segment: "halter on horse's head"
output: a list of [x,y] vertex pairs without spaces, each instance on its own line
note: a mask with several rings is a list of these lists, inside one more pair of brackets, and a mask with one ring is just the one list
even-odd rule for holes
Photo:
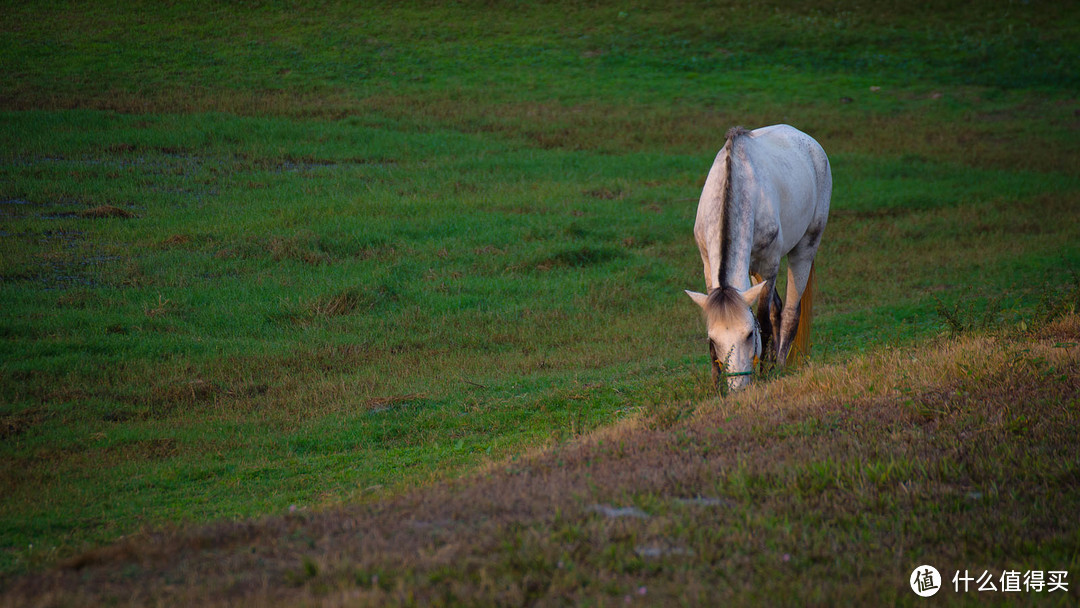
[[756,302],[764,287],[762,282],[742,292],[730,286],[714,289],[708,296],[690,291],[686,292],[705,312],[711,361],[716,378],[726,380],[728,390],[736,390],[748,384],[762,352],[762,341],[760,327],[751,307]]

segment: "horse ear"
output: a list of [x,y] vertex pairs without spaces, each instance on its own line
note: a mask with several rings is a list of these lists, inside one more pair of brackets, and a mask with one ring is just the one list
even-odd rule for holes
[[708,298],[709,297],[704,294],[688,290],[685,290],[685,293],[696,303],[703,309],[705,309]]
[[745,303],[750,307],[753,307],[754,303],[757,302],[762,293],[763,289],[765,286],[765,282],[761,282],[744,291],[740,292],[740,295]]

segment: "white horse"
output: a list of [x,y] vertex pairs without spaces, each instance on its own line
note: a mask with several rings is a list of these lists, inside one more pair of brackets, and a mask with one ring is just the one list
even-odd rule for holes
[[[748,384],[758,359],[764,351],[782,367],[795,343],[803,356],[808,348],[813,286],[813,262],[827,221],[832,185],[830,163],[820,144],[804,133],[788,125],[776,125],[748,131],[738,127],[731,129],[708,174],[698,206],[694,233],[701,255],[708,294],[685,291],[705,312],[714,380],[726,380],[729,389],[738,389]],[[782,256],[789,260],[785,304],[781,302],[775,286]],[[758,302],[756,319],[750,307]],[[751,273],[760,281],[752,285]]]

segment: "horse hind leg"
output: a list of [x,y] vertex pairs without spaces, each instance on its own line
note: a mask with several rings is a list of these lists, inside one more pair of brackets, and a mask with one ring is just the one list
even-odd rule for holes
[[[812,272],[812,258],[808,261],[789,258],[788,278],[786,291],[785,304],[781,318],[777,351],[777,362],[780,366],[785,364],[793,348],[798,341],[800,326],[809,321],[809,317],[803,319],[804,293],[808,289],[808,285]],[[806,354],[805,349],[800,349],[796,351],[796,358],[804,358]],[[808,332],[808,327],[804,327],[804,332]]]
[[811,262],[809,277],[799,301],[800,309],[799,321],[792,347],[792,353],[798,362],[802,362],[809,358],[811,343],[811,325],[813,314],[813,299],[815,288],[814,266]]
[[777,364],[781,366],[785,365],[792,348],[798,327],[800,312],[800,303],[797,299],[793,302],[789,302],[784,308],[779,333],[780,335],[777,347]]

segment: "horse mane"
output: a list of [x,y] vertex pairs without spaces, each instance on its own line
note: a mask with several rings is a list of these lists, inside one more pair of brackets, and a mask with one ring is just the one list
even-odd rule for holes
[[730,257],[729,252],[730,239],[729,207],[732,200],[733,178],[733,169],[732,157],[734,153],[735,140],[751,132],[740,126],[736,126],[729,129],[726,134],[726,140],[723,148],[726,152],[725,159],[725,175],[721,203],[720,266],[718,270],[718,281],[723,282],[728,274],[723,269]]
[[740,126],[736,126],[729,129],[726,134],[726,140],[729,142],[739,137],[750,133],[750,131]]
[[730,286],[725,286],[711,291],[706,302],[705,310],[710,326],[715,322],[729,325],[744,319],[745,312],[748,308],[745,302],[737,289]]

